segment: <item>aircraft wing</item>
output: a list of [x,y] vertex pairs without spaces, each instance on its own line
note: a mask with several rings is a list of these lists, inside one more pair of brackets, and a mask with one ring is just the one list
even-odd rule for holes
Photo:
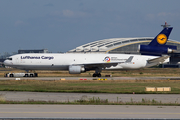
[[119,62],[114,62],[116,63],[109,62],[111,63],[92,63],[82,64],[86,67],[84,68],[93,68],[97,67],[104,68],[113,66],[117,66]]
[[168,58],[171,56],[163,56],[158,58],[147,60],[148,63],[158,63],[156,62],[162,63]]
[[102,68],[111,67],[113,66],[114,67],[121,63],[128,63],[132,61],[133,57],[134,56],[130,56],[125,62],[109,62],[95,63],[88,63],[82,64],[86,67],[84,68],[94,68],[98,67]]

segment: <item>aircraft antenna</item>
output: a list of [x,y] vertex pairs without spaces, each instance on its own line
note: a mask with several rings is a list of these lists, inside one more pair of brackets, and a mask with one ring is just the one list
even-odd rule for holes
[[160,25],[164,28],[166,28],[170,26],[170,24],[169,26],[165,20],[165,25]]

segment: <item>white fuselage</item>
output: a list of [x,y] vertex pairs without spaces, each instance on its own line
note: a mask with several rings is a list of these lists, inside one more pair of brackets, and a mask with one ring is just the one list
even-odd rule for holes
[[[87,65],[91,66],[96,65],[110,63],[119,63],[115,66],[113,66],[102,68],[105,69],[136,69],[146,67],[150,67],[158,64],[160,63],[148,63],[147,60],[158,58],[155,56],[135,55],[129,54],[61,54],[55,53],[57,54],[47,53],[32,53],[34,54],[28,53],[30,54],[19,54],[11,56],[9,60],[5,60],[4,63],[7,67],[8,66],[15,68],[26,70],[68,70],[70,65],[80,65],[82,66]],[[126,60],[131,56],[133,56],[133,58],[131,62],[126,62]]]

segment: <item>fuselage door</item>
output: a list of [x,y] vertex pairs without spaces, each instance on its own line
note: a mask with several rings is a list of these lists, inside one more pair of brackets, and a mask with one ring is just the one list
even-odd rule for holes
[[17,64],[18,62],[19,64],[19,58],[17,56],[15,59]]

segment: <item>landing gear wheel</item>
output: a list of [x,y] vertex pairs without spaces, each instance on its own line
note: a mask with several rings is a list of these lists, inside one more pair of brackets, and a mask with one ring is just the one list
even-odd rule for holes
[[30,74],[30,77],[33,77],[33,74]]
[[10,74],[10,77],[14,77],[14,75],[12,74]]
[[99,72],[98,74],[94,73],[93,76],[94,77],[101,77],[101,74]]
[[96,74],[94,72],[93,77],[96,77]]
[[96,75],[99,77],[101,77],[101,74],[99,73]]
[[95,74],[94,72],[93,77],[101,77],[101,74],[102,68],[98,67],[96,68],[95,69]]

